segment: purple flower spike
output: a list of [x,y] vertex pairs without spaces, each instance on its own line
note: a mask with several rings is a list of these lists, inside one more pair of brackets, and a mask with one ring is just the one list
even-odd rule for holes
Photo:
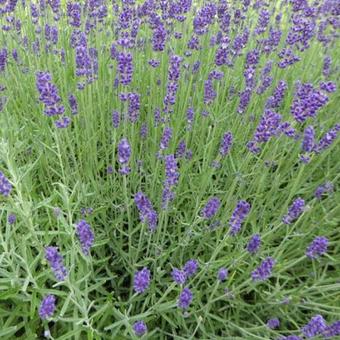
[[171,275],[173,280],[178,284],[184,284],[186,280],[186,273],[183,271],[176,268],[175,267],[172,271]]
[[275,136],[279,133],[281,126],[281,115],[273,111],[267,109],[263,115],[257,127],[252,141],[251,141],[246,145],[251,152],[256,153],[260,152],[262,150],[258,146],[258,144],[268,142],[271,137]]
[[302,144],[302,150],[305,152],[310,152],[313,150],[315,142],[315,132],[313,126],[307,126],[304,132],[304,138]]
[[271,329],[275,329],[279,327],[280,326],[280,322],[278,318],[271,318],[273,319],[269,319],[267,322],[267,327]]
[[0,194],[1,194],[6,197],[9,196],[10,193],[12,189],[12,186],[8,180],[2,172],[0,170]]
[[184,266],[183,269],[186,275],[186,277],[190,277],[194,275],[196,272],[198,268],[198,262],[196,260],[192,259],[191,259],[187,261]]
[[311,318],[310,322],[301,329],[302,332],[306,338],[311,338],[316,336],[320,334],[325,330],[327,326],[325,321],[323,317],[320,315],[315,315],[315,316]]
[[129,161],[131,154],[131,148],[129,143],[127,139],[125,138],[124,138],[119,142],[118,147],[118,162],[122,165],[123,165],[121,169],[120,168],[120,173],[124,175],[128,174],[130,172],[130,168],[127,165]]
[[112,124],[115,129],[117,129],[119,127],[120,121],[120,113],[118,111],[114,110],[113,112],[112,110]]
[[135,196],[134,200],[137,207],[139,211],[139,214],[141,222],[146,223],[148,224],[150,231],[154,231],[155,230],[157,226],[158,218],[156,211],[154,210],[150,201],[142,192],[138,192]]
[[56,300],[55,296],[53,295],[48,295],[44,297],[40,305],[39,311],[39,315],[42,320],[48,319],[49,318],[53,316],[56,306],[55,304]]
[[317,113],[328,101],[328,97],[323,93],[319,90],[314,88],[312,84],[308,83],[303,83],[305,84],[298,83],[295,95],[295,97],[291,106],[291,112],[294,118],[298,123],[302,123],[309,117],[316,117]]
[[298,197],[288,209],[288,214],[283,217],[282,222],[285,224],[290,224],[294,221],[303,213],[305,206],[305,202],[303,199],[299,198]]
[[160,150],[164,150],[168,148],[172,135],[172,129],[169,127],[165,127],[163,133],[160,143]]
[[326,182],[325,184],[318,186],[316,190],[315,191],[314,196],[318,199],[320,200],[325,193],[329,193],[333,191],[334,187],[334,185],[330,182]]
[[134,323],[133,328],[134,331],[137,336],[143,336],[147,331],[147,327],[144,321],[138,321]]
[[90,226],[85,220],[82,220],[77,223],[76,228],[76,233],[80,241],[82,250],[85,255],[89,255],[89,252],[92,245],[94,241],[94,234]]
[[340,334],[340,320],[339,320],[337,321],[336,321],[330,325],[326,327],[326,328],[322,333],[323,337],[327,339],[329,339],[333,337],[339,336]]
[[76,115],[78,112],[78,106],[76,97],[72,94],[70,94],[68,98],[69,104],[71,111],[72,115]]
[[267,279],[271,276],[272,272],[272,270],[275,264],[275,260],[273,258],[269,257],[267,257],[260,265],[257,269],[254,270],[251,274],[253,281],[263,281]]
[[165,166],[166,180],[166,184],[169,186],[173,186],[177,184],[178,183],[179,175],[178,171],[177,162],[174,156],[175,155],[169,155],[165,157]]
[[120,52],[122,53],[118,53],[117,58],[117,72],[120,76],[120,83],[125,86],[131,83],[133,74],[133,59],[132,54],[128,53]]
[[40,94],[39,99],[44,105],[44,113],[48,116],[60,115],[64,113],[65,109],[63,105],[60,104],[61,100],[60,96],[59,96],[57,87],[51,83],[52,77],[48,72],[37,72],[36,77],[36,86],[39,93]]
[[63,281],[67,275],[67,271],[65,267],[64,266],[62,257],[59,253],[57,247],[53,247],[51,246],[46,248],[45,249],[45,257],[47,261],[48,261],[53,272],[55,276],[58,281]]
[[247,245],[247,251],[251,254],[255,254],[258,250],[261,244],[261,238],[259,234],[254,234],[250,240],[249,241]]
[[11,225],[15,223],[16,221],[16,215],[12,213],[12,214],[9,215],[7,220],[10,225],[11,223]]
[[60,119],[54,122],[56,127],[60,129],[67,128],[71,123],[71,119],[69,117],[65,116]]
[[222,282],[226,280],[228,276],[228,269],[226,268],[220,268],[218,272],[217,279],[218,277],[218,280]]
[[210,219],[215,216],[221,204],[219,198],[215,197],[211,197],[213,198],[210,198],[201,212],[201,216],[205,219]]
[[327,251],[328,246],[329,242],[327,238],[320,236],[318,238],[317,236],[307,248],[306,252],[306,256],[310,258],[311,259],[315,259],[320,256],[326,253]]
[[149,287],[150,283],[151,276],[150,272],[148,268],[145,267],[141,270],[136,272],[134,278],[134,288],[135,292],[140,293],[138,294],[142,293]]
[[315,145],[314,150],[317,153],[319,153],[331,146],[337,137],[340,131],[340,124],[337,124],[327,132],[322,137],[317,145]]
[[188,288],[184,288],[180,294],[178,301],[178,307],[183,309],[187,309],[192,301],[193,295],[190,289]]
[[233,139],[232,133],[230,132],[228,132],[224,134],[222,138],[219,151],[221,156],[224,157],[227,155],[232,145]]
[[250,205],[247,201],[242,200],[238,202],[236,207],[229,222],[230,228],[230,233],[233,237],[234,236],[240,231],[241,227],[241,225],[249,213],[250,211],[251,206]]
[[170,155],[165,156],[165,174],[166,178],[164,182],[164,185],[162,197],[162,208],[165,209],[167,208],[169,202],[170,202],[174,199],[175,195],[172,189],[178,182],[179,178],[179,175],[177,161],[174,155],[170,153]]
[[335,83],[330,81],[328,82],[321,82],[320,84],[320,88],[326,92],[330,93],[335,92],[337,88]]

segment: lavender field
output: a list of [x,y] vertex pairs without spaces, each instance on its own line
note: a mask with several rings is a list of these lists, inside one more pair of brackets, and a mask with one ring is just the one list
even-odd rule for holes
[[340,0],[91,0],[76,1],[50,0],[0,0],[0,339],[178,339],[271,339],[275,340],[340,339],[340,97],[338,89],[340,76]]

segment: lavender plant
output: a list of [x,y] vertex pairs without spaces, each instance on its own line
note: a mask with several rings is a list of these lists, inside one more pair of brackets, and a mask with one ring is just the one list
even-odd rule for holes
[[67,0],[0,0],[0,338],[102,339],[336,339],[340,337],[339,276],[340,258],[339,233],[340,217],[339,170],[340,130],[339,107],[340,13],[338,1],[286,0],[270,1],[248,0],[168,0],[87,0],[83,1]]

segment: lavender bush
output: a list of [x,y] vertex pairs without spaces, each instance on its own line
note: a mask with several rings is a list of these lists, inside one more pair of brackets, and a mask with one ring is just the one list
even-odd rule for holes
[[0,339],[7,339],[307,339],[336,339],[340,338],[339,297],[340,239],[339,151],[340,119],[339,113],[340,7],[336,0],[234,0],[83,0],[0,0]]

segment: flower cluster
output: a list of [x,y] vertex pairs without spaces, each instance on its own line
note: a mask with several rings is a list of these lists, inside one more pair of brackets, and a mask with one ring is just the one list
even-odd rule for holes
[[296,90],[295,97],[291,106],[291,113],[296,121],[299,123],[303,123],[308,117],[315,117],[319,109],[321,109],[328,101],[328,97],[323,93],[319,90],[314,88],[312,84],[308,83],[302,83],[304,84],[299,83]]
[[179,175],[177,161],[174,155],[170,154],[170,155],[165,156],[164,161],[165,159],[165,174],[166,178],[164,182],[164,186],[162,198],[162,205],[163,209],[166,209],[169,203],[170,202],[174,199],[175,195],[172,189],[178,182],[179,178]]
[[249,213],[250,211],[251,206],[250,205],[247,201],[242,200],[238,202],[229,222],[230,228],[230,235],[235,236],[240,230],[243,222]]
[[2,172],[0,170],[0,192],[3,196],[8,197],[12,190],[12,186],[8,180]]
[[83,253],[86,255],[89,255],[90,249],[92,247],[94,240],[94,234],[90,226],[85,220],[80,220],[76,225],[76,233],[79,239]]
[[141,270],[136,272],[134,276],[134,289],[136,293],[142,293],[146,291],[150,284],[151,274],[149,269],[145,267]]
[[141,192],[138,192],[135,196],[134,200],[137,207],[139,211],[140,220],[144,223],[147,223],[149,227],[150,231],[154,231],[156,229],[158,220],[157,212],[153,208],[151,203],[147,196]]
[[269,257],[268,257],[264,260],[263,260],[259,267],[252,272],[251,275],[253,281],[263,281],[267,279],[271,276],[273,268],[276,262],[273,258]]
[[310,322],[301,329],[301,330],[303,334],[306,338],[311,338],[323,333],[322,332],[327,328],[326,323],[324,319],[321,315],[315,315],[315,316],[311,318]]
[[254,254],[259,250],[261,243],[261,238],[259,234],[254,234],[249,241],[247,245],[247,250],[250,254]]
[[55,276],[58,281],[62,281],[66,278],[67,274],[67,271],[63,263],[63,261],[62,257],[59,253],[57,247],[54,247],[50,246],[46,248],[45,249],[45,257],[47,261],[48,261],[53,272]]
[[127,165],[129,161],[131,154],[131,148],[129,143],[127,139],[125,138],[124,138],[119,142],[118,147],[118,161],[121,165],[122,166],[119,171],[120,171],[121,174],[126,175],[130,173],[131,169]]
[[61,99],[58,93],[57,87],[51,83],[52,77],[48,72],[38,72],[36,75],[36,83],[37,89],[40,95],[39,99],[44,105],[44,113],[48,116],[60,115],[64,113],[65,109],[63,105],[60,105]]
[[52,317],[55,311],[56,307],[56,299],[54,295],[48,295],[44,297],[40,305],[39,311],[39,315],[42,320]]
[[328,246],[329,242],[327,238],[320,236],[318,237],[316,237],[308,247],[306,251],[306,256],[310,258],[310,259],[314,259],[326,253]]
[[283,217],[282,222],[285,224],[290,224],[298,218],[303,212],[305,208],[305,201],[301,198],[300,197],[296,199],[288,209],[288,213]]
[[211,198],[210,198],[201,212],[201,216],[205,219],[210,219],[215,216],[219,208],[221,203],[218,197],[213,197]]

